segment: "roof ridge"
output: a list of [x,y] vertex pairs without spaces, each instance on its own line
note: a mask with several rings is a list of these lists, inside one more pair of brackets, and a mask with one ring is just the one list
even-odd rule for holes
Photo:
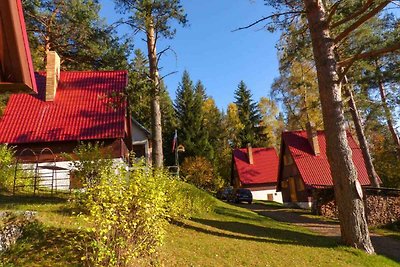
[[[114,73],[120,72],[124,73],[128,73],[128,70],[61,70],[60,73]],[[41,73],[46,73],[45,69],[40,71],[36,71],[33,73],[43,74]]]

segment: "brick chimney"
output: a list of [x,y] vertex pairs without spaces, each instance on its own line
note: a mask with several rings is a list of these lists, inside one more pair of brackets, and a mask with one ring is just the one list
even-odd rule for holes
[[307,137],[310,144],[312,148],[314,155],[317,156],[320,154],[320,149],[318,139],[317,131],[316,131],[314,123],[310,122],[307,122],[306,127],[307,133]]
[[247,146],[247,153],[250,166],[251,165],[255,164],[254,163],[252,149],[252,147],[250,143],[248,143]]
[[60,75],[60,58],[56,52],[54,51],[49,51],[47,54],[46,76],[46,88],[45,101],[54,101],[55,95],[56,97],[56,92]]

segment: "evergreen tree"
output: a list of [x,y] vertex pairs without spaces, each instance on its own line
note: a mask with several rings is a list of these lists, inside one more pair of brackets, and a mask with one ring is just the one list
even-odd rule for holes
[[201,96],[202,100],[202,101],[206,101],[208,98],[207,94],[206,93],[206,89],[200,80],[198,81],[197,82],[195,86],[195,91]]
[[178,133],[179,143],[185,145],[185,156],[204,156],[210,159],[211,155],[211,147],[208,141],[208,135],[203,126],[203,97],[200,90],[195,90],[193,83],[190,78],[189,74],[186,70],[183,74],[181,83],[180,83],[176,92],[176,97],[174,106],[179,125],[179,129]]
[[260,130],[259,126],[261,118],[258,108],[257,103],[252,100],[252,96],[250,91],[247,87],[243,81],[241,81],[238,86],[235,92],[235,103],[238,109],[238,114],[240,121],[243,125],[243,129],[239,132],[240,146],[245,147],[249,143],[256,147],[260,142]]
[[150,84],[148,79],[149,71],[148,63],[144,54],[139,48],[134,51],[135,56],[130,67],[129,74],[129,83],[127,89],[128,100],[130,109],[132,113],[133,118],[139,122],[149,130],[151,126],[151,110],[150,105],[151,99]]
[[98,15],[101,7],[97,0],[24,0],[23,3],[27,27],[34,65],[36,69],[41,70],[45,69],[46,59],[46,55],[48,51],[56,51],[60,56],[62,69],[82,70],[91,69],[126,69],[127,65],[127,56],[130,51],[130,47],[129,42],[121,43],[117,36],[104,22]]

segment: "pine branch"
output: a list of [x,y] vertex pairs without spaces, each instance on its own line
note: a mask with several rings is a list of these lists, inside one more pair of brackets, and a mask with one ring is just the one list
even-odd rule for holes
[[386,6],[390,3],[391,3],[391,0],[388,0],[383,2],[367,13],[361,17],[355,22],[347,28],[334,39],[334,40],[336,44],[338,43],[345,38],[352,32],[358,28],[360,26],[378,13]]
[[399,42],[390,46],[379,49],[366,52],[362,53],[360,53],[354,56],[343,60],[339,62],[338,63],[339,66],[343,66],[343,65],[351,63],[353,61],[361,59],[366,59],[376,57],[392,52],[399,50],[400,50],[400,42]]
[[329,13],[327,21],[327,22],[329,25],[332,20],[334,15],[335,15],[338,8],[342,0],[340,0],[335,3],[334,4],[330,10]]
[[370,0],[365,4],[357,11],[353,13],[349,16],[331,25],[331,29],[333,29],[337,27],[354,19],[362,14],[372,6],[374,2],[374,0]]

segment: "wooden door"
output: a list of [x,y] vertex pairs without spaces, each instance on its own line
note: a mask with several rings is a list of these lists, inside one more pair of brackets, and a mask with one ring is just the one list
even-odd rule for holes
[[289,179],[289,183],[290,197],[292,202],[297,202],[297,197],[296,188],[295,179],[294,177],[290,177]]

